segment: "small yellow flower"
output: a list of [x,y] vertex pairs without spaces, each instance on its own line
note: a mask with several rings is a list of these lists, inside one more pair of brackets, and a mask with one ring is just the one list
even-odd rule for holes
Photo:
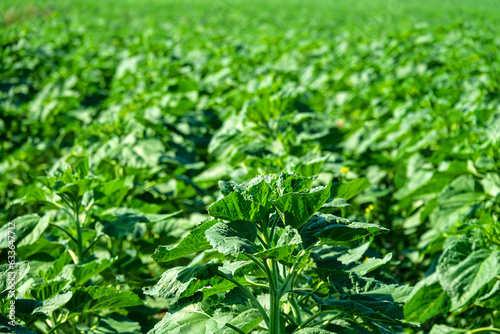
[[349,172],[349,168],[345,167],[343,167],[340,169],[340,173],[343,174],[347,174]]
[[374,207],[371,203],[365,210],[366,214],[367,213],[371,212],[374,208]]

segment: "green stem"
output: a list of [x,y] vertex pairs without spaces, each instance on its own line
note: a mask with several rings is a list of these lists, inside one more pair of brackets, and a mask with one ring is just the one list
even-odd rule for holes
[[500,333],[500,329],[497,329],[489,327],[482,327],[484,328],[480,328],[472,330],[467,331],[466,334],[481,333]]
[[58,328],[64,324],[73,317],[69,318],[66,318],[64,319],[55,326],[56,327],[51,328],[49,332],[46,333],[49,334],[50,334],[55,332]]
[[259,268],[265,272],[266,272],[266,269],[262,262],[257,258],[254,256],[250,254],[245,254],[248,258],[254,262]]
[[292,334],[296,332],[301,329],[305,328],[309,323],[318,317],[329,313],[338,313],[338,311],[332,310],[324,310],[326,311],[321,311],[313,315],[307,319],[298,327],[295,330]]
[[218,269],[217,274],[218,275],[234,284],[239,288],[247,295],[257,308],[261,314],[268,327],[270,326],[270,321],[269,317],[264,309],[257,299],[252,293],[249,289],[242,285],[241,283],[230,277],[226,274],[219,270]]
[[295,318],[298,323],[302,323],[302,318],[299,305],[294,294],[291,294],[290,299],[290,304]]
[[267,250],[269,247],[269,246],[265,240],[257,233],[257,237],[258,239]]
[[72,234],[63,227],[53,223],[48,224],[52,226],[53,226],[61,230],[69,236],[71,240],[75,242],[77,244],[78,242],[77,241]]
[[84,255],[83,236],[82,225],[80,224],[79,213],[79,208],[80,208],[79,204],[76,204],[74,208],[74,216],[75,228],[77,232],[77,241],[78,259],[81,263],[84,259]]
[[277,224],[278,220],[277,216],[276,218],[275,216],[271,225],[270,232],[270,243],[272,247],[272,241],[274,237],[275,233],[275,228]]
[[85,255],[97,242],[101,236],[102,236],[104,235],[100,235],[96,237],[95,240],[93,240],[91,244],[84,250],[83,254]]
[[292,317],[286,313],[282,311],[281,310],[280,314],[287,319],[290,324],[293,325],[297,326],[298,325]]
[[229,323],[226,323],[225,326],[232,329],[237,332],[241,334],[247,334],[244,331],[233,325]]
[[277,273],[276,268],[276,260],[268,260],[270,261],[269,265],[271,277],[270,281],[271,285],[270,294],[270,323],[269,334],[281,334],[280,311],[280,301],[278,281]]

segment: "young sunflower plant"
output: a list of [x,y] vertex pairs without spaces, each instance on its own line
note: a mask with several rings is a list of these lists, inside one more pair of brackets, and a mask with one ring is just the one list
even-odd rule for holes
[[165,271],[155,286],[144,288],[146,294],[166,298],[168,312],[148,334],[171,333],[268,333],[272,334],[293,333],[386,333],[405,324],[402,305],[411,291],[408,286],[386,283],[364,276],[390,260],[390,254],[382,259],[365,257],[372,236],[389,231],[385,228],[374,224],[352,222],[347,219],[319,212],[343,209],[350,204],[341,199],[330,200],[332,184],[311,188],[314,178],[287,173],[275,175],[260,176],[238,185],[232,182],[219,182],[222,198],[211,205],[208,210],[211,218],[203,222],[175,246],[160,246],[152,256],[155,261],[166,262],[197,254],[187,266],[174,267]]

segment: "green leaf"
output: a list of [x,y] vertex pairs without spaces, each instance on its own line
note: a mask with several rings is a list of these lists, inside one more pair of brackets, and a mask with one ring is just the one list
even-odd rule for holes
[[295,193],[288,193],[281,196],[276,200],[273,203],[284,224],[289,225],[294,228],[298,228],[305,224],[310,219],[313,214],[319,210],[329,197],[330,193],[330,183],[329,185],[315,188],[307,192]]
[[[258,327],[263,320],[263,319],[260,313],[257,309],[249,309],[239,314],[228,322],[244,331],[246,334]],[[230,329],[225,329],[223,334],[235,334],[234,330]]]
[[300,334],[329,334],[334,333],[323,329],[313,328],[304,328],[300,330],[293,333]]
[[175,298],[181,298],[193,296],[196,292],[208,285],[213,286],[221,282],[222,278],[216,276],[216,272],[221,264],[207,264],[205,265],[186,268],[184,267],[174,267],[164,272],[157,284],[151,287],[145,287],[143,290],[146,295],[156,295],[160,297],[168,299]]
[[349,205],[347,201],[341,198],[334,198],[336,199],[329,200],[320,208],[343,208],[351,206]]
[[413,287],[405,285],[393,284],[387,284],[370,277],[362,277],[355,273],[350,273],[348,277],[343,275],[339,276],[330,276],[329,279],[333,287],[341,294],[348,296],[362,295],[363,296],[395,303],[402,304],[406,302],[410,296],[411,292],[413,291]]
[[350,272],[354,272],[362,276],[372,271],[389,262],[392,258],[392,253],[388,253],[382,259],[376,258],[370,258],[365,261],[364,262],[353,267],[347,270]]
[[315,234],[313,235],[320,239],[322,244],[336,244],[339,242],[348,242],[357,240],[366,237],[370,236],[374,236],[383,233],[388,233],[390,229],[387,229],[379,225],[364,223],[353,222],[348,225],[338,224],[329,225]]
[[298,193],[309,190],[315,177],[306,177],[302,176],[292,173],[281,173],[278,175],[271,175],[267,176],[267,182],[271,184],[271,186],[278,197],[282,196],[289,193]]
[[43,300],[42,305],[34,309],[33,313],[43,313],[47,315],[51,315],[52,312],[67,304],[71,299],[73,294],[72,295],[72,291],[66,291],[68,292],[58,294],[54,296],[51,298]]
[[438,263],[437,269],[443,288],[451,299],[453,311],[469,303],[476,293],[496,277],[500,272],[500,251],[485,249],[472,250],[472,244],[468,244],[468,240],[462,238],[454,242],[449,243],[447,248],[443,252]]
[[15,227],[15,234],[9,232],[9,224],[4,225],[0,230],[0,249],[9,247],[9,236],[15,239],[16,247],[21,247],[33,244],[34,242],[38,240],[49,225],[49,216],[47,215],[41,217],[35,214],[31,214],[16,218],[11,222]]
[[356,295],[344,300],[332,298],[324,300],[313,294],[311,294],[314,301],[320,305],[326,306],[329,309],[335,310],[340,312],[367,318],[391,324],[403,324],[403,316],[402,311],[398,311],[398,306],[394,303],[388,302],[367,296]]
[[142,300],[135,294],[131,291],[120,291],[113,287],[97,286],[76,288],[73,291],[73,295],[69,302],[66,305],[71,314],[93,313],[98,311],[112,309],[143,305]]
[[17,334],[36,334],[36,333],[22,326],[17,323],[13,326],[10,324],[11,320],[2,314],[0,314],[0,332],[2,333]]
[[339,256],[338,260],[344,264],[349,264],[360,260],[368,249],[370,247],[371,241],[368,241],[355,248],[349,249],[343,255]]
[[47,299],[51,298],[63,290],[69,282],[68,280],[54,280],[54,281],[42,283],[40,284],[36,284],[29,289],[26,293],[27,297],[33,298],[34,299],[43,301]]
[[[13,265],[5,264],[0,265],[0,294],[2,294],[9,290],[10,290],[10,283],[14,283],[16,285],[27,275],[30,269],[29,262],[27,261],[23,261],[21,262],[17,262]],[[15,277],[13,281],[9,280]]]
[[368,180],[364,178],[359,179],[355,179],[345,183],[333,183],[331,189],[331,197],[336,198],[341,198],[347,201],[359,194],[372,185]]
[[253,254],[257,252],[257,248],[253,241],[255,240],[257,233],[256,227],[253,223],[245,221],[234,221],[228,224],[224,223],[217,223],[205,232],[206,239],[208,240],[214,249],[225,255],[237,255],[238,253],[249,254]]
[[310,159],[303,161],[296,165],[293,169],[297,174],[307,177],[311,177],[317,175],[321,172],[321,169],[328,158],[327,156],[325,157],[321,157]]
[[338,217],[330,214],[315,213],[300,230],[300,234],[303,242],[303,247],[307,248],[313,245],[320,240],[314,235],[326,227],[331,225],[342,224],[346,224],[349,222],[347,219]]
[[212,248],[212,247],[205,237],[205,232],[210,228],[216,224],[219,220],[210,220],[192,230],[180,243],[173,247],[167,246],[160,246],[157,248],[152,256],[153,260],[160,262],[165,262],[174,260],[191,254]]
[[[461,334],[469,332],[469,331],[451,327],[444,325],[434,325],[429,333],[430,334]],[[484,333],[486,332],[481,332]]]
[[84,263],[79,263],[74,267],[73,274],[75,278],[76,285],[82,285],[87,282],[91,278],[96,276],[103,271],[109,267],[113,262],[106,259],[102,259],[99,261],[94,260],[90,260]]
[[238,220],[249,221],[254,221],[262,219],[266,215],[268,208],[257,203],[250,199],[249,199],[239,192],[232,192],[227,196],[213,203],[208,209],[209,214],[216,218],[232,221]]
[[48,263],[38,270],[39,275],[43,278],[48,281],[53,279],[55,278],[60,274],[69,258],[69,255],[67,251],[64,251],[61,255],[52,262]]
[[335,320],[331,321],[328,327],[329,329],[333,330],[333,333],[352,334],[371,334],[374,332],[369,330],[352,320],[348,319],[341,319],[339,320]]
[[247,199],[253,202],[262,206],[267,207],[268,205],[268,200],[271,194],[271,189],[270,185],[266,181],[266,176],[257,176],[248,182],[244,182],[238,185],[232,182],[219,181],[219,187],[223,195],[226,196],[233,192],[238,192],[244,196]]
[[178,334],[182,333],[205,334],[219,334],[222,332],[225,325],[231,318],[231,316],[219,316],[211,317],[202,310],[199,304],[195,304],[185,308],[183,310],[173,313],[167,313],[164,317],[148,334]]
[[100,318],[99,319],[99,324],[93,333],[100,334],[139,334],[143,333],[141,327],[139,323],[128,318],[118,313],[112,313]]
[[472,176],[468,175],[464,175],[456,179],[443,190],[439,197],[438,201],[439,205],[442,209],[451,210],[457,210],[463,207],[468,206],[474,202],[480,201],[484,198],[484,194],[476,193],[475,186],[475,182]]
[[424,322],[439,314],[445,313],[449,311],[451,303],[448,296],[441,286],[438,280],[438,276],[434,274],[417,283],[413,291],[404,307],[405,318],[410,321],[420,322]]

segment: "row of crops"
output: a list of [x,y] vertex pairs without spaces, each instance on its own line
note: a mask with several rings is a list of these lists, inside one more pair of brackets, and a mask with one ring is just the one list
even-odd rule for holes
[[0,3],[0,308],[0,332],[30,334],[140,334],[226,334],[429,333],[433,334],[500,333],[500,48],[494,2],[482,1],[457,3],[354,1],[301,3],[297,1],[213,2],[198,0],[191,2],[149,0],[145,2],[50,1],[30,2],[23,0]]

